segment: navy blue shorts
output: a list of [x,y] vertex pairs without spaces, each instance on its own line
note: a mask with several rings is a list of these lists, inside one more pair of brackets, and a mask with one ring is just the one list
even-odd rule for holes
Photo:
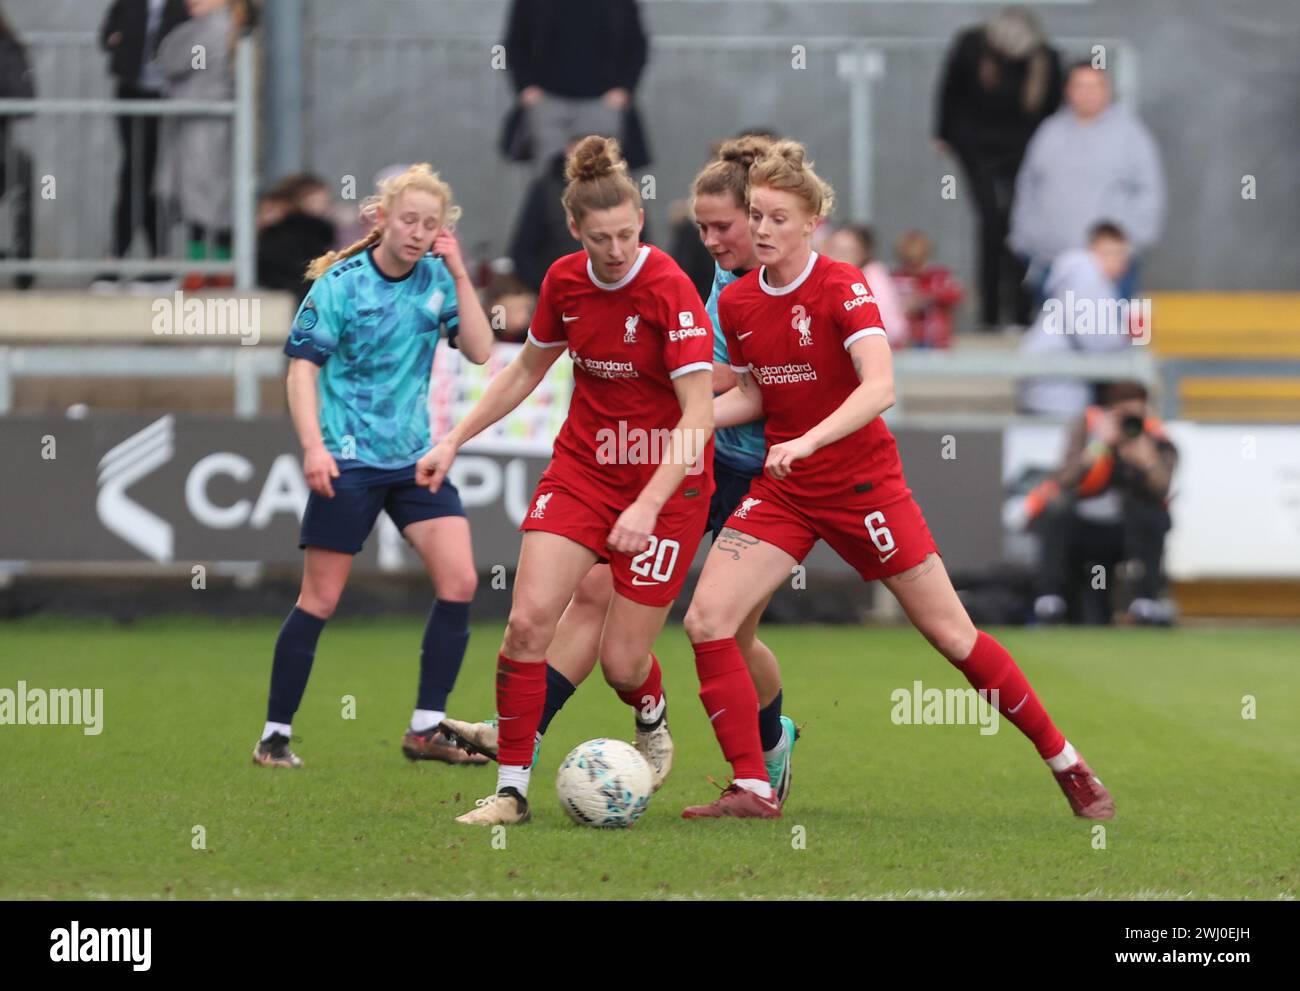
[[715,541],[722,528],[727,525],[727,521],[746,494],[754,478],[761,474],[761,470],[751,473],[740,472],[727,466],[715,456],[714,463],[715,490],[710,503],[707,527]]
[[353,555],[360,552],[381,510],[385,511],[400,531],[412,523],[447,516],[466,516],[456,487],[445,479],[436,494],[414,482],[415,465],[398,469],[356,467],[344,470],[332,482],[335,495],[331,498],[312,492],[309,496],[300,531],[300,548],[311,546]]

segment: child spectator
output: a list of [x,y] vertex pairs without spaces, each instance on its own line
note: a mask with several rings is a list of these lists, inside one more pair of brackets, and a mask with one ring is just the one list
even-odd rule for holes
[[947,267],[930,264],[934,246],[929,238],[919,230],[911,230],[902,235],[894,245],[898,267],[893,274],[894,283],[902,297],[909,324],[909,344],[922,348],[947,348],[951,346],[953,311],[963,298],[965,290]]
[[826,243],[826,255],[838,261],[846,262],[862,271],[880,312],[888,340],[893,349],[905,347],[908,341],[908,325],[899,295],[885,266],[875,258],[875,239],[871,228],[863,224],[849,223],[841,226],[830,235]]

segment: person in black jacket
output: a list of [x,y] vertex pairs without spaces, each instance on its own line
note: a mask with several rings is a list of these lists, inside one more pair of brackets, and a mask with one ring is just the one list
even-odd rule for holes
[[[576,146],[579,138],[572,138],[563,148],[552,156],[548,168],[533,179],[518,213],[507,254],[513,263],[513,275],[534,293],[538,292],[547,270],[556,259],[581,249],[570,230],[562,199],[566,183],[564,174],[567,157]],[[653,243],[649,222],[642,225],[641,243]]]
[[267,208],[267,223],[258,230],[257,277],[259,286],[293,292],[300,304],[311,286],[305,275],[309,262],[333,248],[336,232],[329,215],[331,205],[329,187],[317,176],[304,173],[285,177],[269,189],[262,199],[262,206]]
[[[115,0],[108,9],[100,31],[100,45],[109,55],[109,71],[116,81],[115,94],[118,99],[157,99],[161,97],[163,81],[153,60],[159,41],[173,27],[189,18],[185,0]],[[158,149],[159,117],[117,116],[117,126],[121,148],[117,198],[114,219],[112,252],[115,257],[126,256],[137,229],[142,225],[150,248],[150,255],[155,257],[160,253],[161,237],[154,183]]]
[[632,96],[647,59],[647,42],[640,21],[636,0],[512,0],[505,41],[507,64],[532,138],[532,156],[543,173],[574,134],[615,135],[623,144],[631,168],[642,168],[649,159],[636,145],[644,143],[626,127]]
[[1029,324],[1031,300],[1021,286],[1025,267],[1005,243],[1016,175],[1030,138],[1040,123],[1060,105],[1063,83],[1058,53],[1049,46],[1034,16],[1024,8],[1008,7],[987,22],[959,33],[948,54],[940,85],[935,136],[936,147],[954,154],[961,163],[977,213],[981,322],[986,329],[999,326],[1003,312],[1010,308],[1015,324]]
[[[20,259],[30,259],[32,246],[32,160],[27,151],[12,140],[11,125],[14,118],[0,115],[0,196],[13,194],[13,243],[4,245],[0,257],[13,256]],[[31,99],[35,97],[34,78],[25,47],[11,29],[4,15],[0,9],[0,99]],[[31,274],[19,275],[16,285],[20,288],[29,288],[33,282]]]

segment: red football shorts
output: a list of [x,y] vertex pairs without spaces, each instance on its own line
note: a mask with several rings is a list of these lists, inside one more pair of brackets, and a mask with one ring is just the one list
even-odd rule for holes
[[881,503],[877,494],[849,492],[841,502],[821,501],[818,505],[797,504],[784,494],[781,483],[764,474],[754,479],[747,495],[726,522],[727,526],[782,549],[801,562],[820,538],[828,544],[868,582],[898,574],[923,562],[929,554],[938,551],[921,511],[908,490],[887,497],[889,501]]
[[594,486],[578,486],[574,481],[556,476],[548,467],[540,481],[520,530],[554,533],[577,542],[610,563],[615,592],[636,603],[658,607],[671,604],[680,592],[706,528],[712,485],[708,475],[689,480],[685,490],[661,509],[648,548],[634,555],[621,554],[605,544],[620,514],[627,508],[626,497]]

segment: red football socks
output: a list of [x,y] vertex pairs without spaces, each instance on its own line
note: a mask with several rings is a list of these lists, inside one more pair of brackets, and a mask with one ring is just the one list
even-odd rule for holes
[[725,758],[732,765],[734,778],[766,781],[768,777],[761,746],[757,716],[758,700],[753,681],[734,637],[693,644],[700,685],[699,695]]
[[633,691],[617,693],[620,699],[635,709],[637,722],[649,727],[657,725],[664,711],[664,698],[662,688],[662,674],[657,658],[651,653],[651,665],[649,673],[643,684]]
[[979,631],[975,645],[966,659],[955,665],[978,691],[998,691],[998,708],[1001,714],[1030,739],[1045,760],[1060,753],[1065,743],[1064,737],[1054,725],[1025,676],[1012,657],[998,641],[983,631]]
[[547,683],[546,674],[547,666],[544,661],[528,663],[514,661],[499,653],[496,692],[498,719],[498,761],[500,765],[524,767],[532,763],[536,732],[541,719],[545,703]]

